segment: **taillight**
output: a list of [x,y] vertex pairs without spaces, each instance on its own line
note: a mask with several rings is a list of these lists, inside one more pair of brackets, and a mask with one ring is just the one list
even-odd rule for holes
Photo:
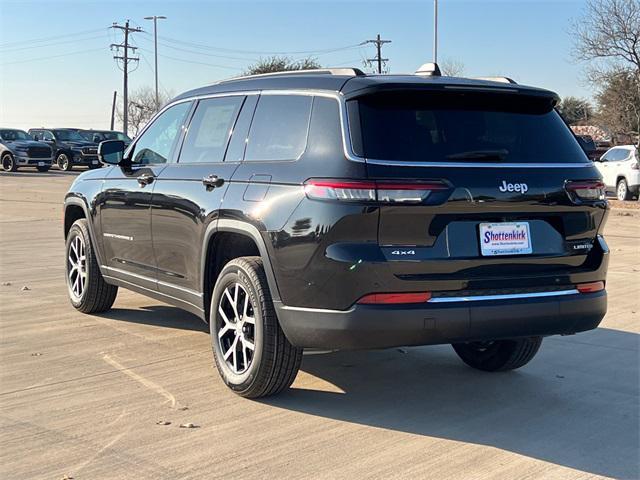
[[419,203],[426,200],[433,191],[448,190],[448,186],[441,182],[413,182],[363,181],[316,179],[309,179],[305,184],[304,189],[308,198],[316,200],[329,200],[365,202],[404,203]]
[[596,282],[584,283],[576,285],[576,289],[581,293],[592,293],[604,290],[605,286],[604,281],[598,281]]
[[377,293],[366,295],[358,300],[357,304],[402,304],[423,303],[428,301],[431,297],[431,292],[420,292],[418,293]]
[[572,181],[566,182],[565,187],[568,192],[580,200],[592,201],[605,199],[605,186],[603,182],[598,180],[588,180],[586,181]]

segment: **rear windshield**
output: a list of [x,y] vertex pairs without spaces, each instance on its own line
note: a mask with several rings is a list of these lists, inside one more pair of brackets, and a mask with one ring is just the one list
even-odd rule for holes
[[353,149],[356,155],[370,159],[418,162],[470,162],[547,163],[587,162],[587,158],[573,135],[555,110],[550,100],[515,94],[464,92],[404,92],[371,94],[348,102],[348,108]]

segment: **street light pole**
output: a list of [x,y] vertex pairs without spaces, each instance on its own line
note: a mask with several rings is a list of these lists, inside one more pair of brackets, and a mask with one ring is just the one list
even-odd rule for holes
[[155,99],[156,109],[160,108],[159,107],[159,103],[158,80],[158,58],[157,35],[157,20],[162,19],[166,19],[166,16],[157,16],[153,15],[155,16],[144,17],[145,20],[153,20],[154,26],[154,51],[155,61],[154,65],[155,75]]
[[433,63],[437,63],[438,38],[438,0],[434,0],[434,29],[433,52]]

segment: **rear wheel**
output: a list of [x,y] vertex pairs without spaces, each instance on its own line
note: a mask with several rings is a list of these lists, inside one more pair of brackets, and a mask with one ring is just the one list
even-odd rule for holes
[[535,356],[539,349],[542,341],[542,337],[525,338],[476,342],[472,342],[452,345],[454,349],[461,359],[468,365],[474,368],[485,371],[506,371],[516,369],[525,365]]
[[66,280],[70,301],[75,308],[84,313],[97,313],[109,310],[113,304],[117,295],[118,287],[106,283],[100,271],[91,241],[86,219],[79,219],[74,223],[69,231],[66,242],[66,259],[65,264]]
[[65,153],[60,153],[57,158],[57,165],[60,170],[66,171],[70,171],[72,168],[71,162],[69,156]]
[[228,262],[221,272],[215,285],[212,297],[209,319],[212,344],[216,366],[226,385],[236,393],[246,398],[259,398],[279,393],[291,385],[298,371],[302,357],[302,349],[292,346],[285,336],[276,317],[261,259],[257,257],[241,257]]
[[6,153],[2,156],[1,160],[3,169],[5,171],[15,172],[17,169],[17,164],[15,160],[11,154],[10,153]]
[[618,200],[622,201],[631,199],[631,196],[626,180],[623,178],[618,181],[616,191],[616,195]]

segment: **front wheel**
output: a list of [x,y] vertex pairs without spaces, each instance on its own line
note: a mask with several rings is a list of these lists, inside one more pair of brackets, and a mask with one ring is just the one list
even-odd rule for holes
[[528,338],[475,342],[456,344],[452,345],[454,349],[461,359],[468,365],[474,368],[485,371],[506,371],[516,369],[521,367],[528,363],[535,356],[539,349],[542,341],[542,337],[532,337]]
[[5,153],[2,157],[1,162],[2,160],[2,166],[4,171],[13,172],[17,171],[17,164],[13,156],[9,153]]
[[118,287],[106,283],[100,271],[91,240],[86,219],[79,219],[72,225],[67,236],[66,245],[66,280],[69,298],[74,308],[84,313],[97,313],[109,310],[113,304],[117,295]]
[[216,365],[221,377],[229,388],[241,396],[248,398],[259,398],[279,393],[291,385],[297,374],[302,358],[302,350],[291,345],[282,330],[276,316],[261,259],[257,257],[241,257],[228,262],[221,272],[213,290],[209,319],[212,346]]
[[631,195],[629,191],[628,185],[625,179],[623,178],[618,181],[616,192],[617,199],[621,201],[629,200],[631,199]]
[[58,155],[57,160],[57,165],[60,170],[66,171],[70,171],[72,170],[72,166],[71,161],[69,157],[66,153],[62,153]]

